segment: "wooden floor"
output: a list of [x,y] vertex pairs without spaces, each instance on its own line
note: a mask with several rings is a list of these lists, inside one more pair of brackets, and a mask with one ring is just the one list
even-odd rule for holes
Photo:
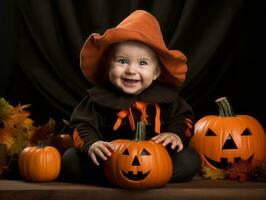
[[236,181],[222,180],[210,180],[196,179],[185,183],[171,183],[162,188],[143,190],[131,190],[121,189],[85,184],[58,182],[36,183],[25,182],[21,180],[0,180],[0,200],[30,200],[34,199],[39,200],[47,200],[62,199],[66,200],[75,199],[83,199],[81,200],[90,199],[94,200],[101,199],[101,200],[108,199],[112,199],[117,200],[124,199],[128,200],[132,199],[136,200],[143,199],[148,200],[150,199],[155,200],[168,199],[183,200],[206,199],[225,200],[229,199],[238,200],[266,200],[266,182],[246,182],[240,183]]

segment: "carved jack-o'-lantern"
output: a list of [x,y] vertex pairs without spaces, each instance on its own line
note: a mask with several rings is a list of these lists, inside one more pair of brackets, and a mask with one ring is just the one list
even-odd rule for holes
[[226,97],[223,97],[215,100],[219,107],[219,116],[214,116],[210,115],[202,118],[195,124],[195,133],[190,143],[190,146],[198,151],[201,157],[204,166],[214,169],[222,169],[226,167],[228,163],[233,163],[242,159],[251,161],[252,159],[261,160],[259,161],[265,160],[266,150],[266,138],[264,130],[258,121],[252,117],[247,115],[233,115],[232,109]]
[[149,188],[160,187],[166,184],[170,179],[172,175],[172,162],[170,157],[167,151],[163,146],[152,141],[144,141],[145,127],[144,123],[138,122],[137,125],[136,137],[135,140],[128,140],[120,139],[111,142],[116,145],[116,148],[109,159],[104,163],[104,171],[106,176],[110,183],[121,187],[128,188]]

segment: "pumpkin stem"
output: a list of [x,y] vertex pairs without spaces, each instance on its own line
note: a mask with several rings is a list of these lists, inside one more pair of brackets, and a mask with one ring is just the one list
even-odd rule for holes
[[39,140],[37,144],[37,147],[42,148],[46,147],[45,146],[45,142],[43,140]]
[[140,121],[138,123],[137,121],[136,130],[135,137],[135,141],[140,141],[145,140],[145,133],[146,135],[145,129],[146,127],[144,122]]
[[219,110],[219,116],[227,117],[231,117],[234,116],[234,115],[231,104],[230,103],[228,99],[226,98],[228,97],[222,97],[215,100],[216,104],[217,103]]

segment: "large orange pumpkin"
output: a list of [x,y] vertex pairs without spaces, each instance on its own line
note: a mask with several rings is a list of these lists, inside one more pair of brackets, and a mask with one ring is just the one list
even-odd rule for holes
[[60,172],[61,166],[61,158],[60,154],[57,149],[51,146],[45,146],[39,145],[41,146],[33,146],[27,147],[20,153],[19,160],[19,167],[20,173],[23,179],[28,181],[39,182],[45,182],[55,180],[58,176]]
[[234,115],[230,104],[226,96],[215,100],[219,108],[219,116],[211,115],[201,118],[195,125],[195,133],[190,143],[190,146],[198,151],[201,157],[204,166],[214,169],[222,169],[226,167],[228,163],[233,163],[242,159],[251,161],[253,159],[259,160],[261,161],[265,159],[266,153],[266,136],[263,128],[257,120],[250,116],[246,115]]
[[172,175],[172,162],[170,157],[167,151],[163,146],[152,141],[145,141],[144,138],[145,130],[145,126],[142,122],[138,122],[137,125],[136,137],[135,140],[130,140],[120,139],[111,142],[117,146],[109,159],[104,163],[104,171],[106,176],[110,183],[114,184],[114,185],[126,188],[139,188],[139,189],[160,187],[165,185],[170,179]]

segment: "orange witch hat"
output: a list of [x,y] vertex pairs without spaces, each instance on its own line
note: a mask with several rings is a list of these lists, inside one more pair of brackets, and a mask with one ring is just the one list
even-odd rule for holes
[[115,27],[106,30],[103,35],[96,33],[92,33],[85,42],[81,50],[80,57],[80,64],[83,73],[88,80],[94,83],[99,83],[103,77],[103,67],[101,59],[103,58],[104,54],[110,45],[121,42],[131,40],[141,42],[152,48],[157,54],[162,66],[162,72],[159,78],[159,80],[169,83],[175,86],[180,86],[185,79],[188,68],[186,64],[187,58],[183,53],[177,50],[169,50],[165,45],[159,24],[155,17],[148,12],[143,10],[136,10],[127,17],[119,24]]

